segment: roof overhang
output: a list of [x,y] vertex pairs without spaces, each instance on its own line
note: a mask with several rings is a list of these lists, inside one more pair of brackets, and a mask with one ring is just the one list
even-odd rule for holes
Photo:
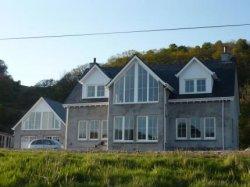
[[108,80],[110,80],[110,79],[100,68],[96,63],[95,65],[93,65],[89,71],[83,76],[81,80],[77,81],[81,84],[83,84],[84,81],[90,76],[92,72],[96,69],[102,73],[100,74],[102,74],[106,77],[107,77]]
[[233,101],[234,99],[234,97],[232,96],[230,97],[216,97],[200,98],[195,98],[179,99],[169,99],[168,102],[171,103],[187,103],[202,102],[207,102],[222,101]]
[[174,76],[178,77],[193,63],[195,62],[202,66],[208,74],[209,74],[214,78],[216,78],[217,77],[215,73],[216,72],[213,72],[203,64],[200,60],[195,57],[193,57],[182,69]]
[[47,103],[46,104],[51,111],[52,109],[52,113],[53,112],[55,116],[57,116],[61,123],[63,123],[65,126],[65,123],[61,118],[46,101],[43,97],[40,97],[36,103],[27,111],[29,112],[25,112],[27,113],[16,123],[14,127],[10,128],[13,130],[15,130],[15,128],[19,125],[22,120],[26,118],[33,109],[41,102]]
[[110,104],[107,102],[93,102],[91,103],[81,103],[67,104],[63,104],[64,109],[65,108],[73,107],[77,107],[92,106],[106,106]]
[[172,91],[174,90],[174,88],[168,84],[168,83],[164,81],[154,72],[137,56],[135,55],[123,68],[107,85],[105,86],[110,87],[115,81],[115,80],[122,76],[123,74],[132,64],[137,62],[138,63],[151,74],[154,78],[155,79],[160,82],[165,86]]

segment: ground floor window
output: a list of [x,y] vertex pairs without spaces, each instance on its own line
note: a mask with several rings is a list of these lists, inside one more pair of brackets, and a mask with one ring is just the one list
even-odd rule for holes
[[205,139],[215,139],[215,118],[213,117],[208,117],[204,119],[205,124],[203,125],[205,125],[204,129],[205,131],[204,135]]
[[55,140],[59,142],[60,142],[60,137],[58,136],[47,136],[44,138],[48,139]]
[[86,140],[87,138],[87,121],[83,120],[85,121],[78,121],[78,139],[81,140]]
[[187,137],[187,120],[184,118],[178,118],[176,121],[176,135],[177,139],[186,139]]
[[157,116],[138,116],[137,119],[137,137],[138,141],[156,141],[158,138],[158,131],[157,133],[158,125],[158,120]]
[[133,140],[134,128],[133,121],[132,117],[119,116],[115,116],[114,119],[114,140],[119,141],[131,141]]
[[1,135],[0,136],[0,147],[4,147],[5,141],[5,136]]
[[[216,126],[215,121],[215,117],[206,117],[202,118],[196,117],[192,117],[194,118],[177,118],[176,121],[176,139],[184,139],[184,140],[189,138],[198,140],[203,139],[203,138],[207,140],[211,139],[215,139]],[[189,131],[187,130],[188,128],[189,130]]]
[[108,127],[107,124],[107,120],[103,120],[101,124],[101,139],[107,139],[108,128],[106,127]]
[[25,148],[23,149],[28,148],[29,143],[34,140],[38,138],[35,136],[21,136],[21,148]]
[[99,134],[100,128],[99,120],[91,120],[89,124],[90,124],[89,127],[89,138],[93,140],[95,140],[99,138]]

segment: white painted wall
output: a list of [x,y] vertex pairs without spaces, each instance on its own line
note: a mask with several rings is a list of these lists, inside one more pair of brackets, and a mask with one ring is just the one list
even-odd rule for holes
[[[96,67],[95,67],[90,70],[91,71],[80,81],[82,84],[82,98],[87,98],[87,86],[90,85],[103,85],[105,86],[110,80],[103,72]],[[105,97],[109,97],[109,91],[106,87],[105,90]]]
[[[213,83],[213,79],[211,75],[206,71],[204,67],[195,61],[194,61],[180,74],[179,79],[179,93],[182,94],[197,94],[196,89],[196,80],[195,82],[195,86],[194,93],[185,93],[185,80],[190,79],[206,79],[206,91],[205,93],[212,93]],[[199,91],[198,93],[200,93]],[[205,92],[201,92],[203,93]]]

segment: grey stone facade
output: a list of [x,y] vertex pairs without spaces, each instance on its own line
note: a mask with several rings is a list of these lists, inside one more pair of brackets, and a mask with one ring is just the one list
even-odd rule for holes
[[36,136],[37,139],[42,139],[48,136],[58,136],[60,140],[60,143],[65,144],[65,126],[62,122],[61,125],[61,129],[59,130],[21,130],[21,124],[18,124],[16,128],[15,127],[14,138],[14,148],[16,149],[20,149],[21,147],[21,140],[22,136]]
[[[112,99],[110,99],[109,104],[108,125],[109,123],[108,136],[108,150],[131,151],[163,151],[164,149],[164,93],[164,88],[160,83],[159,92],[159,102],[154,103],[136,104],[114,104]],[[147,116],[150,115],[157,115],[158,117],[158,141],[156,142],[138,142],[137,139],[137,126],[136,122],[137,116]],[[113,140],[114,138],[113,130],[114,124],[113,125],[114,117],[115,116],[132,116],[133,120],[134,127],[133,142],[116,142]],[[110,98],[113,98],[113,86],[111,86],[110,89]]]
[[[238,140],[237,121],[234,114],[234,101],[224,101],[224,137],[222,135],[222,111],[223,103],[218,101],[216,102],[190,103],[170,103],[167,105],[166,136],[166,150],[181,149],[212,149],[219,150],[223,149],[223,142],[222,138],[224,138],[224,148],[227,149],[238,149]],[[201,134],[201,140],[191,140],[189,134],[190,136],[190,124],[188,124],[187,132],[188,132],[187,140],[176,140],[176,118],[190,118],[192,117],[197,117],[202,119],[205,117],[215,117],[216,131],[216,135],[215,140],[204,140],[204,122],[205,121],[201,120],[201,125],[202,129]]]
[[[106,148],[101,145],[102,143],[106,144],[107,140],[102,140],[100,136],[101,132],[99,132],[99,139],[97,140],[91,140],[89,139],[89,135],[87,133],[87,140],[78,140],[78,122],[81,120],[88,120],[86,121],[94,120],[98,120],[102,121],[103,120],[107,120],[107,113],[108,107],[107,105],[103,105],[101,106],[89,106],[75,107],[71,107],[69,108],[68,117],[68,128],[67,133],[68,131],[67,138],[67,149],[72,150],[84,150],[82,151],[91,150],[98,148],[104,149]],[[87,132],[89,132],[89,125],[87,125]]]

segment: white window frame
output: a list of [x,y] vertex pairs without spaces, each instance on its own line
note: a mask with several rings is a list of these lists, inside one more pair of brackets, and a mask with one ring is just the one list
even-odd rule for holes
[[[88,121],[86,120],[79,120],[78,123],[78,140],[80,141],[89,139],[88,138],[88,133],[87,128],[88,130],[87,126],[88,128]],[[86,124],[85,131],[86,129],[86,138],[79,138],[79,134],[80,136],[79,131],[80,122],[85,122]]]
[[[189,124],[189,129],[190,137],[189,135],[190,140],[202,140],[202,131],[203,131],[201,122],[202,122],[201,118],[202,120],[202,117],[192,117],[190,119],[189,117],[189,122],[190,126]],[[201,135],[200,133],[200,137],[191,137],[191,130],[192,126],[191,122],[192,118],[195,118],[193,119],[198,118],[199,120],[199,124],[200,130],[199,128]]]
[[[113,132],[113,141],[116,142],[133,142],[134,141],[134,137],[133,136],[133,140],[125,140],[125,116],[114,116],[113,129],[114,129]],[[115,117],[122,118],[122,139],[120,140],[116,140],[115,137],[115,124],[116,126],[115,122],[115,118],[117,118]],[[133,127],[133,134],[134,132],[134,125]]]
[[[214,117],[204,117],[204,140],[216,140],[216,118]],[[214,121],[214,137],[206,137],[206,121],[205,123],[206,119],[213,119]]]
[[[106,120],[102,120],[101,123],[101,139],[103,140],[107,140],[108,138],[108,121]],[[107,137],[105,138],[103,138],[103,123],[106,122],[107,126]]]
[[[39,112],[41,113],[40,120],[40,128],[36,129],[33,129],[25,128],[25,126],[24,122],[29,118],[30,118],[30,113],[23,121],[22,119],[21,126],[21,130],[30,131],[40,130],[44,131],[49,130],[61,130],[61,123],[57,116],[53,113],[55,112],[49,111],[45,111],[43,112]],[[42,128],[43,118],[43,114],[46,113],[52,113],[54,117],[53,118],[53,126],[55,126],[55,120],[57,120],[59,124],[58,128],[50,128],[44,129]],[[36,113],[38,113],[38,111],[36,112],[32,112],[35,113],[35,117],[36,119]],[[34,124],[35,122],[35,121],[34,119]]]
[[[207,84],[207,78],[186,78],[188,79],[184,79],[184,93],[182,94],[195,94],[208,93]],[[191,79],[194,83],[194,91],[192,92],[186,92],[186,81],[190,81]],[[205,80],[205,91],[198,91],[197,88],[197,81],[199,80]]]
[[[85,90],[86,88],[86,94],[84,98],[88,99],[91,98],[106,98],[106,94],[105,85],[101,85],[91,84],[87,84]],[[104,95],[102,96],[97,96],[97,91],[99,86],[104,86]],[[88,96],[88,88],[89,86],[93,86],[94,88],[94,96]]]
[[[141,66],[147,73],[147,101],[138,101],[138,82],[139,68],[139,64],[137,63],[133,64],[135,65],[134,84],[134,102],[125,102],[125,74],[127,71],[121,75],[120,79],[116,80],[114,83],[113,90],[113,95],[115,95],[115,86],[119,81],[121,79],[124,79],[123,88],[124,86],[123,93],[123,102],[117,102],[115,98],[113,99],[113,103],[116,104],[138,104],[154,103],[158,103],[159,101],[160,90],[160,86],[159,81],[158,81],[151,75],[153,79],[157,81],[158,83],[158,96],[156,101],[150,101],[149,98],[149,76],[150,72],[149,72],[142,66]],[[129,67],[130,68],[133,66]]]
[[[196,79],[196,92],[199,93],[206,93],[207,91],[207,83],[206,78],[200,78]],[[203,91],[198,91],[198,81],[200,80],[204,80],[205,82],[205,90]]]
[[[176,118],[176,140],[187,140],[188,139],[188,135],[187,137],[188,133],[187,130],[188,132],[188,118]],[[178,121],[180,120],[184,120],[186,123],[186,136],[184,137],[178,137]]]
[[[149,140],[148,137],[148,128],[149,116],[137,116],[137,126],[136,124],[137,128],[137,135],[136,136],[137,142],[158,142],[158,115],[157,118],[157,122],[156,126],[157,132],[157,137],[156,135],[157,139],[155,140]],[[146,117],[146,139],[144,140],[139,139],[138,136],[138,126],[139,126],[138,122],[138,118],[140,118],[141,117]],[[150,115],[153,116],[155,115]]]
[[[88,127],[89,131],[89,134],[88,132],[89,138],[90,141],[95,140],[93,141],[101,139],[100,138],[100,127],[101,123],[100,125],[100,120],[89,120],[89,126],[88,124],[89,128]],[[98,123],[98,129],[97,127],[98,137],[96,138],[92,138],[90,137],[91,129],[91,121],[97,121]]]

